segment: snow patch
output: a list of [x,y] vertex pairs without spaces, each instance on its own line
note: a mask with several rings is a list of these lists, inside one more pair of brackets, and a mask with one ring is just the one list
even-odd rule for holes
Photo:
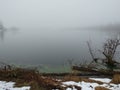
[[106,78],[102,79],[104,78],[90,78],[90,79],[103,82],[105,83],[109,83],[111,80],[112,79]]
[[[95,87],[99,86],[107,88],[111,90],[120,90],[120,84],[116,84],[108,83],[112,80],[108,78],[91,78],[89,79],[100,81],[104,83],[105,84],[92,83],[81,81],[83,82],[79,82],[69,81],[61,83],[65,86],[65,85],[68,86],[68,85],[75,86],[73,85],[81,87],[81,90],[95,90]],[[68,88],[65,90],[78,90],[73,87],[73,89],[72,88]]]
[[14,87],[15,83],[16,82],[12,82],[0,81],[0,90],[30,90],[30,86],[18,87]]

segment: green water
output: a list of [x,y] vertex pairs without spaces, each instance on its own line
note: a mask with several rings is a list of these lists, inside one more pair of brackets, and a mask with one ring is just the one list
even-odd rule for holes
[[26,68],[31,69],[36,69],[40,72],[45,73],[66,73],[71,72],[71,67],[69,65],[63,66],[58,66],[54,67],[56,66],[52,67],[54,66],[49,66],[45,65],[41,67],[40,66],[32,65],[23,65],[13,64],[9,64],[16,67]]

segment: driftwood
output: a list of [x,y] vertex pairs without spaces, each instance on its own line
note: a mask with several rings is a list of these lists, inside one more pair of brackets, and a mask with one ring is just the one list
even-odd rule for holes
[[77,74],[71,73],[41,73],[42,76],[52,77],[61,78],[65,76],[70,76],[68,75],[73,76],[87,77],[94,77],[92,76],[97,77],[112,77],[114,75],[112,74],[102,74],[98,73],[100,74],[96,73],[75,73]]
[[112,75],[116,73],[120,73],[120,71],[116,71],[106,70],[99,70],[91,68],[81,67],[77,66],[73,66],[72,69],[73,70],[81,71],[82,73],[86,73],[86,72],[100,75]]

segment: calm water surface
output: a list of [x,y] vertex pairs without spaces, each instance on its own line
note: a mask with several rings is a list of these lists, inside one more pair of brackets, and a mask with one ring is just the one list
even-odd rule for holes
[[99,30],[80,30],[72,29],[74,30],[64,29],[48,29],[43,28],[39,29],[21,29],[18,31],[10,31],[0,32],[0,60],[5,62],[10,63],[22,65],[37,65],[48,66],[59,67],[66,64],[68,61],[69,60],[74,59],[74,63],[78,63],[83,62],[86,60],[91,60],[91,58],[89,54],[88,49],[86,42],[89,41],[94,50],[100,49],[103,43],[107,38],[111,37],[116,36],[119,31],[115,31]]

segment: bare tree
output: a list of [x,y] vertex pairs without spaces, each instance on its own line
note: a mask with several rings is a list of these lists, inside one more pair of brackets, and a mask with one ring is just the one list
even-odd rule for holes
[[90,65],[94,62],[98,63],[98,59],[99,60],[103,63],[100,64],[106,64],[107,68],[111,70],[113,70],[114,67],[116,67],[116,64],[120,64],[120,63],[119,63],[116,61],[115,60],[116,51],[118,47],[120,44],[120,39],[118,38],[111,38],[113,39],[109,39],[104,43],[103,48],[104,49],[100,50],[102,53],[103,56],[104,54],[104,58],[100,57],[102,58],[96,58],[95,55],[96,54],[94,54],[89,42],[87,42],[88,48],[91,56],[93,60],[92,61],[89,65]]
[[89,42],[87,41],[88,48],[91,56],[93,60],[95,59],[95,55],[93,54],[92,49]]
[[[118,47],[120,44],[120,39],[118,38],[111,38],[113,39],[108,39],[103,45],[103,49],[101,50],[99,50],[102,54],[104,57],[101,56],[100,58],[96,58],[95,55],[96,54],[94,54],[89,42],[87,42],[88,47],[89,51],[90,54],[92,58],[92,62],[91,62],[87,65],[80,65],[80,67],[76,66],[73,66],[72,69],[74,70],[83,71],[90,72],[94,72],[103,73],[101,74],[106,73],[106,74],[108,73],[110,74],[114,72],[115,68],[118,69],[120,69],[120,63],[114,59],[117,59],[115,58]],[[111,72],[108,71],[110,70]]]
[[94,53],[93,52],[93,51],[89,42],[87,41],[88,48],[91,56],[93,60],[92,63],[93,61],[97,62],[98,58],[96,58]]
[[110,69],[114,69],[112,68],[115,67],[115,63],[117,63],[114,59],[114,58],[117,48],[120,44],[120,39],[116,38],[112,38],[114,39],[109,39],[104,43],[103,48],[103,52],[102,53],[105,57],[105,62]]

